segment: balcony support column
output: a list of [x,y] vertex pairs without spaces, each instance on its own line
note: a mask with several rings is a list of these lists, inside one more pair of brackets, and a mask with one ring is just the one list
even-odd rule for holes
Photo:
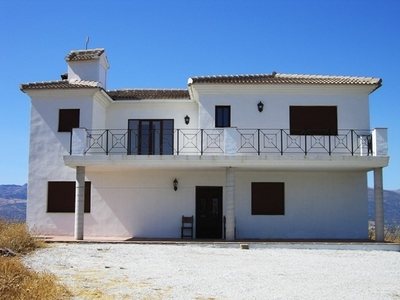
[[384,218],[383,195],[383,178],[382,174],[383,168],[375,168],[374,171],[374,187],[375,209],[375,240],[378,242],[384,242]]
[[81,166],[76,166],[76,183],[75,206],[75,215],[74,232],[74,236],[75,240],[83,240],[84,230],[84,219],[85,185],[85,167]]
[[226,237],[225,235],[226,240],[235,240],[235,196],[234,198],[235,190],[235,172],[233,168],[229,167],[226,170],[225,199],[226,224]]

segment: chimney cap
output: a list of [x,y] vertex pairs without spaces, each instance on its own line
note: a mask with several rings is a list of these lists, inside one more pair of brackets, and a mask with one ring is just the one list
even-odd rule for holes
[[105,52],[105,48],[95,48],[97,49],[77,50],[73,50],[66,56],[65,60],[68,61],[80,61],[95,60],[99,59],[101,55]]

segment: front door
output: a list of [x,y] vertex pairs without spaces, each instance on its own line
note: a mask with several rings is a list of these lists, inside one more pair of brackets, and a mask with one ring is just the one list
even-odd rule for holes
[[196,189],[196,238],[222,239],[222,197],[223,193],[222,187],[209,187],[198,186]]

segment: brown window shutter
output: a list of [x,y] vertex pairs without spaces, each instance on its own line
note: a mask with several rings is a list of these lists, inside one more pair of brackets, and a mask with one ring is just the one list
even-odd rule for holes
[[80,110],[78,109],[60,109],[59,112],[59,117],[58,132],[71,132],[73,128],[79,128],[80,126]]
[[337,107],[335,106],[290,106],[290,135],[338,135]]
[[251,211],[252,215],[284,215],[285,210],[284,203],[284,183],[280,182],[267,182],[269,183],[261,182],[253,182],[251,188]]
[[[47,207],[47,212],[58,212],[71,213],[75,212],[75,198],[76,188],[75,181],[49,181],[48,184]],[[85,182],[85,196],[84,213],[90,213],[91,207],[91,182]]]

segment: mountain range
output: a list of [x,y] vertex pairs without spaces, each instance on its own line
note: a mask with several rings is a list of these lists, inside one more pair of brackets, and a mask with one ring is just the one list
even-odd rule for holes
[[[0,185],[0,219],[16,220],[25,222],[26,216],[27,183],[23,185]],[[400,224],[400,190],[384,190],[384,199],[385,221],[386,224]],[[368,190],[368,210],[369,220],[373,221],[375,208],[374,205],[374,191],[370,187]]]

